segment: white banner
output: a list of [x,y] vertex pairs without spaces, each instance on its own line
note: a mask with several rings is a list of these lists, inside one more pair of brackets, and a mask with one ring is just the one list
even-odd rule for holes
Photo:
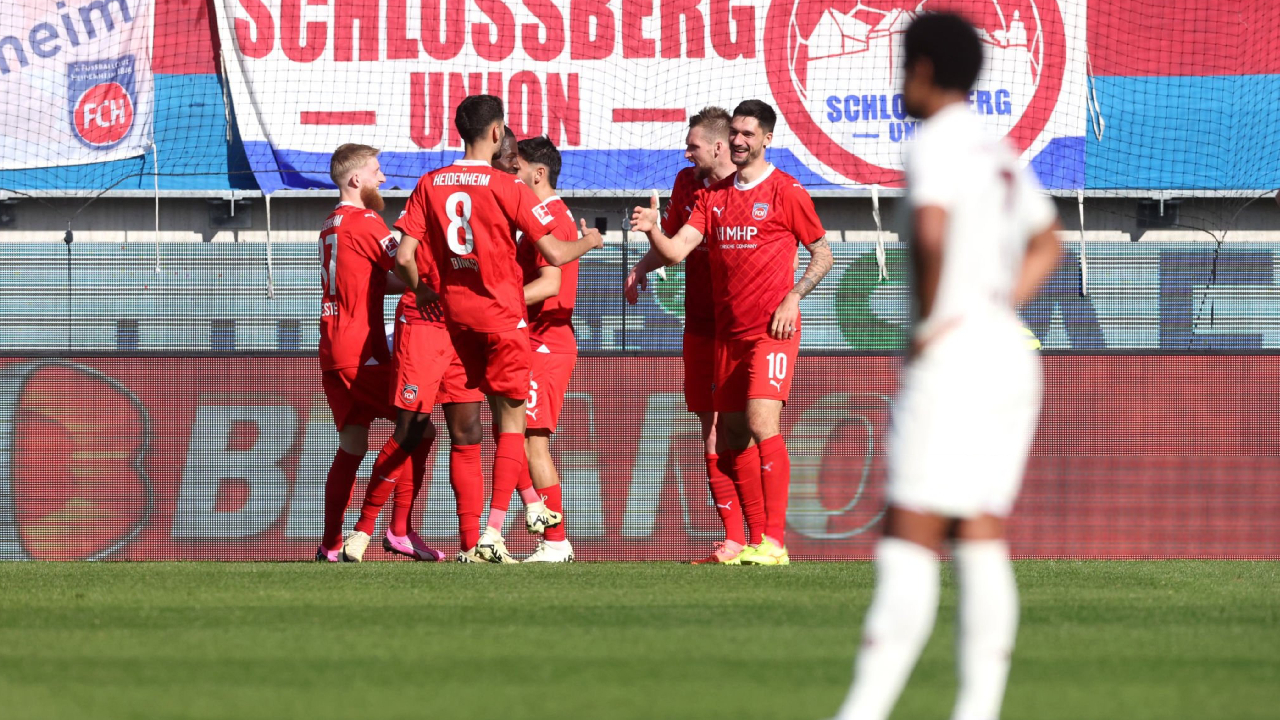
[[322,4],[291,0],[218,0],[220,33],[240,131],[262,187],[324,185],[329,152],[343,142],[364,142],[382,148],[388,175],[416,176],[462,146],[453,127],[453,109],[464,96],[484,92],[502,97],[518,137],[546,134],[563,150],[584,151],[567,160],[563,183],[570,189],[613,191],[665,186],[682,160],[687,116],[708,104],[731,109],[744,98],[763,98],[780,113],[770,159],[809,186],[895,185],[901,179],[902,147],[916,130],[900,101],[902,33],[917,13],[932,10],[959,10],[979,27],[988,61],[971,98],[971,107],[1011,140],[1051,187],[1073,187],[1083,182],[1085,106],[1085,0],[607,0],[335,0]]
[[151,67],[153,24],[153,0],[92,0],[87,2],[40,0],[6,0],[0,19],[0,95],[6,99],[0,106],[0,170],[80,165],[137,156],[150,148],[153,134],[154,88]]

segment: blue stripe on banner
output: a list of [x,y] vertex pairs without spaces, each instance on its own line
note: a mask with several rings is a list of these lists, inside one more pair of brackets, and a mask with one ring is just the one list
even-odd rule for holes
[[[688,165],[683,150],[567,150],[562,153],[563,164],[559,190],[599,190],[669,188],[674,174]],[[330,154],[275,148],[264,142],[245,142],[245,150],[251,164],[258,169],[258,181],[264,191],[272,192],[279,189],[316,188],[333,188],[328,176]],[[463,157],[460,151],[385,152],[378,155],[387,181],[386,188],[413,189],[421,175]],[[807,167],[788,149],[775,149],[767,151],[770,161],[809,188],[835,187]],[[280,167],[280,172],[261,172],[262,168]]]
[[1097,95],[1106,127],[1101,141],[1090,131],[1087,136],[1087,187],[1103,189],[1265,189],[1280,186],[1280,133],[1274,122],[1280,95],[1280,75],[1251,75],[1247,76],[1096,78]]
[[[159,156],[160,188],[168,190],[202,190],[253,189],[257,186],[246,162],[238,136],[229,145],[227,141],[226,111],[218,78],[213,74],[155,74],[156,102],[155,140]],[[12,190],[58,190],[153,189],[153,157],[149,151],[145,156],[110,162],[55,168],[0,171],[0,188]]]
[[[676,173],[688,165],[683,150],[565,150],[563,156],[560,190],[644,190],[650,188],[667,189]],[[259,169],[258,180],[263,190],[333,187],[328,177],[329,154],[273,148],[265,142],[246,142],[245,150],[252,166]],[[1084,180],[1084,139],[1076,137],[1054,139],[1031,163],[1045,187],[1052,189],[1078,188]],[[427,151],[423,152],[384,152],[379,156],[389,188],[412,189],[422,174],[452,162],[463,155],[458,151]],[[810,169],[791,150],[776,148],[768,151],[768,157],[778,168],[791,175],[810,190],[839,188]],[[281,172],[260,171],[279,167]]]

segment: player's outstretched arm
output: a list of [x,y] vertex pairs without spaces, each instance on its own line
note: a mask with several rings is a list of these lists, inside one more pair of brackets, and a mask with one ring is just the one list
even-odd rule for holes
[[536,241],[536,246],[545,259],[555,267],[560,267],[573,261],[590,251],[603,246],[603,237],[597,229],[587,227],[585,220],[580,220],[580,228],[581,236],[576,241],[563,241],[550,234],[544,236]]
[[544,301],[558,294],[561,286],[561,269],[553,266],[544,266],[539,268],[539,276],[524,286],[525,305],[532,305]]
[[655,248],[651,247],[636,265],[631,269],[624,283],[624,296],[629,304],[638,304],[639,292],[647,288],[647,274],[670,264],[657,252]]
[[651,244],[651,249],[656,250],[663,265],[673,265],[681,261],[701,243],[704,235],[695,228],[687,224],[680,229],[675,235],[669,238],[663,233],[659,222],[658,205],[659,201],[658,196],[654,193],[649,207],[636,206],[631,217],[631,229],[646,234]]
[[832,252],[828,242],[824,236],[805,246],[810,254],[810,260],[801,278],[783,300],[773,315],[770,326],[770,336],[776,339],[790,339],[794,334],[800,317],[799,304],[800,300],[812,292],[832,268],[834,261]]
[[1062,224],[1056,220],[1049,228],[1033,236],[1028,243],[1020,273],[1014,288],[1012,300],[1015,308],[1031,299],[1058,264],[1061,253],[1061,243],[1057,234]]

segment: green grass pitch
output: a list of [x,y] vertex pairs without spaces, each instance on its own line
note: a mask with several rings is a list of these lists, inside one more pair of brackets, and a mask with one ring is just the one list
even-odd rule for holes
[[[392,562],[357,565],[192,563],[136,564],[0,564],[0,718],[76,718],[393,719],[745,718],[815,720],[832,715],[844,695],[874,573],[870,563],[802,563],[786,568],[713,568],[651,563],[523,567],[437,565]],[[1003,717],[1011,719],[1280,718],[1280,564],[1220,562],[1022,562],[1016,566],[1024,610]],[[946,576],[938,625],[894,718],[946,718],[953,700],[954,583]]]

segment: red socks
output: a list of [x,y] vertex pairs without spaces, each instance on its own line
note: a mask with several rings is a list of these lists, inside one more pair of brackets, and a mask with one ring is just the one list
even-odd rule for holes
[[762,539],[766,523],[766,513],[762,483],[760,447],[754,445],[746,449],[733,454],[734,481],[748,528],[750,544],[758,544]]
[[357,475],[363,456],[353,455],[339,448],[336,453],[326,480],[324,495],[324,529],[320,545],[329,550],[339,549],[342,544],[342,529],[346,510],[350,502]]
[[766,515],[765,535],[780,547],[784,546],[790,475],[790,461],[783,435],[775,435],[759,443],[760,465]]
[[480,444],[462,446],[458,445],[452,446],[450,452],[450,482],[455,495],[459,528],[459,536],[460,548],[465,551],[473,548],[477,545],[480,535],[480,519],[483,509],[483,481]]
[[[719,516],[724,527],[726,540],[742,544],[746,543],[743,524],[743,512],[734,482],[721,465],[722,459],[716,454],[707,454],[706,461],[710,490]],[[731,470],[731,464],[725,463]]]
[[[548,510],[563,514],[562,486],[558,483],[546,488],[539,489],[538,491]],[[562,541],[566,539],[565,523],[562,519],[561,524],[551,528],[547,528],[544,532],[544,538],[548,541]]]
[[377,458],[367,489],[360,517],[355,526],[355,530],[372,535],[374,531],[377,517],[383,506],[398,482],[408,468],[409,454],[405,452],[393,438],[388,438]]
[[413,529],[412,512],[424,482],[427,462],[433,442],[424,439],[411,454],[412,476],[411,490],[403,481],[403,477],[396,484],[391,522],[389,529],[393,535],[404,536]]
[[524,435],[520,433],[500,433],[497,438],[493,469],[493,489],[491,498],[488,525],[500,531],[505,520],[511,497],[519,482],[522,475],[527,472],[527,460],[524,447]]

